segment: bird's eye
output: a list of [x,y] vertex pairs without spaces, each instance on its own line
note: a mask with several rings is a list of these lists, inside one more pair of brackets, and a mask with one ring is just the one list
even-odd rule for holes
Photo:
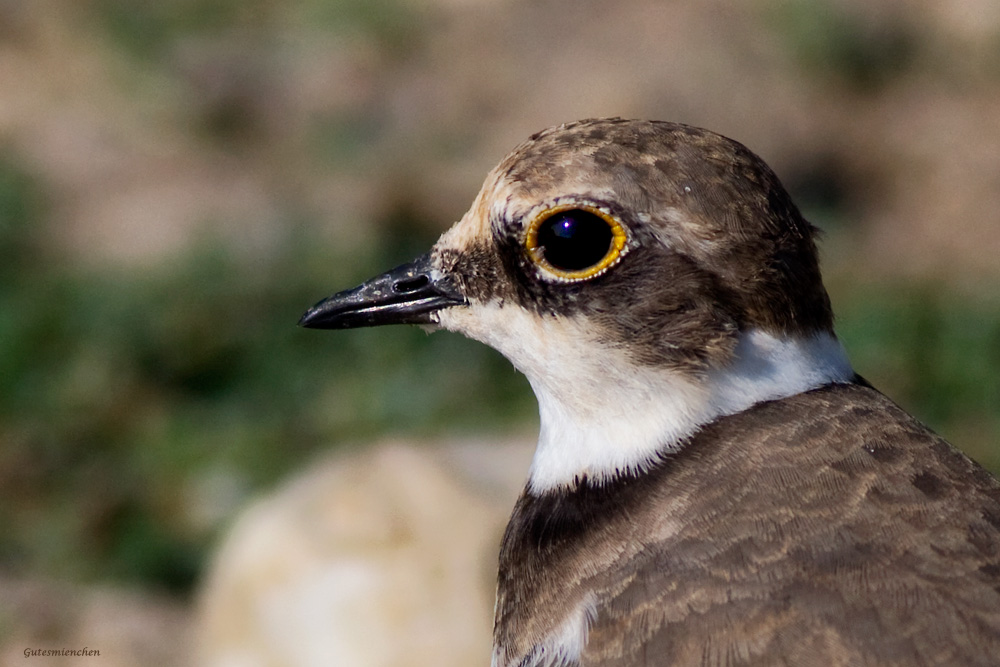
[[603,272],[616,263],[623,253],[627,239],[626,232],[620,223],[604,211],[595,208],[574,206],[548,209],[536,217],[528,227],[525,245],[531,259],[544,270],[562,280],[573,281],[591,278]]

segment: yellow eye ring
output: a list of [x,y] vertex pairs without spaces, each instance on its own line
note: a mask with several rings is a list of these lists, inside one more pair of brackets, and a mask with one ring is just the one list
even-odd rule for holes
[[533,218],[527,229],[525,248],[531,260],[544,271],[560,280],[570,282],[590,279],[603,273],[619,261],[626,251],[628,238],[626,230],[617,219],[604,210],[591,205],[567,204],[546,209]]

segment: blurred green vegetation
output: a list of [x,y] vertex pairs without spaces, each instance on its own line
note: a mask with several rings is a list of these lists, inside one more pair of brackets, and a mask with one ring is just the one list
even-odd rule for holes
[[270,0],[256,0],[240,3],[229,0],[172,0],[168,2],[154,2],[130,0],[96,0],[90,10],[114,42],[133,56],[153,60],[163,56],[177,36],[218,32],[238,23],[241,16],[253,16],[262,14]]
[[893,21],[875,21],[859,12],[852,12],[849,5],[828,0],[781,0],[774,3],[769,14],[776,33],[795,62],[815,77],[837,82],[857,92],[875,92],[911,69],[919,53],[919,37],[915,30],[897,15]]
[[150,62],[161,61],[179,40],[197,36],[217,36],[225,34],[258,32],[258,37],[270,34],[275,26],[283,21],[293,20],[323,31],[332,37],[341,34],[361,34],[376,40],[382,52],[399,57],[404,55],[419,42],[421,15],[416,6],[403,0],[300,0],[290,3],[274,0],[172,0],[168,3],[145,0],[94,0],[87,13],[96,20],[97,25],[126,55]]

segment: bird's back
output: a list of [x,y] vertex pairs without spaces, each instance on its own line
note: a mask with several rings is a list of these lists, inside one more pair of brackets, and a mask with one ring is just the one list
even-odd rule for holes
[[667,456],[646,474],[617,480],[599,487],[584,483],[571,490],[523,495],[516,506],[501,550],[495,637],[497,665],[637,666],[642,665],[983,665],[1000,663],[1000,482],[873,389],[859,384],[838,384],[757,406],[707,425],[678,453]]

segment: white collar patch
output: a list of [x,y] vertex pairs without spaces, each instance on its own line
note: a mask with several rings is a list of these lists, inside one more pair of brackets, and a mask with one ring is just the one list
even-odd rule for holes
[[536,493],[574,483],[582,474],[599,483],[626,472],[640,472],[656,461],[660,454],[679,450],[684,441],[709,422],[722,416],[738,413],[758,403],[795,395],[830,383],[851,381],[854,373],[841,344],[832,334],[823,333],[807,339],[781,339],[757,329],[744,334],[737,345],[733,362],[725,368],[714,370],[697,380],[679,373],[661,370],[633,370],[632,383],[608,384],[615,389],[603,395],[596,412],[581,411],[548,390],[544,383],[531,382],[539,403],[541,422],[540,438],[530,473],[530,488]]

